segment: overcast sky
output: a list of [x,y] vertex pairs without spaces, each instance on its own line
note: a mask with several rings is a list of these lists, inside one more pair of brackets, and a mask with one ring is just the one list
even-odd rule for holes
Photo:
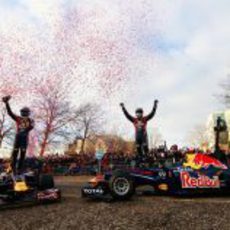
[[[107,115],[110,119],[107,126],[128,137],[132,137],[134,132],[130,124],[123,117],[118,104],[123,100],[130,112],[134,112],[136,107],[142,106],[146,112],[150,111],[155,98],[159,99],[159,109],[154,120],[149,125],[149,132],[153,132],[157,128],[166,140],[171,144],[177,143],[185,146],[187,135],[195,125],[205,123],[209,114],[223,108],[215,97],[220,91],[219,84],[230,73],[230,28],[229,24],[230,18],[230,1],[226,0],[186,0],[126,0],[48,0],[0,0],[0,33],[6,34],[17,28],[30,37],[31,29],[40,33],[47,30],[52,32],[53,27],[61,14],[66,13],[73,7],[78,7],[89,12],[94,9],[104,12],[103,20],[111,20],[115,22],[122,19],[123,24],[117,23],[117,27],[125,30],[125,36],[130,39],[131,47],[130,55],[126,57],[127,65],[127,78],[122,88],[112,95],[109,101],[104,102],[102,98],[98,96],[107,109]],[[108,25],[103,25],[107,33],[113,34],[113,30]],[[88,99],[97,97],[92,90],[92,94]]]

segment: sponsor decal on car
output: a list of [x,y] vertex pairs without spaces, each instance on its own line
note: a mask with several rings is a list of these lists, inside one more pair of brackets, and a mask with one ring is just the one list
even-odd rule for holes
[[218,177],[219,176],[214,176],[211,178],[205,175],[200,175],[199,173],[197,177],[191,176],[192,175],[188,172],[184,171],[182,172],[180,172],[180,176],[182,187],[183,189],[192,188],[220,188],[220,181]]
[[217,159],[206,154],[200,153],[196,153],[198,154],[187,154],[186,157],[186,162],[182,165],[185,167],[191,167],[191,168],[196,170],[203,169],[207,169],[212,166],[213,167],[225,170],[229,169],[228,168],[228,167]]
[[104,194],[104,191],[103,190],[99,188],[94,188],[96,189],[92,188],[84,188],[83,191],[84,193],[89,195],[94,194],[95,195],[96,194],[100,195]]
[[159,173],[159,177],[163,179],[166,178],[167,174],[165,171],[160,171]]
[[49,190],[45,191],[42,191],[37,193],[37,199],[41,201],[44,200],[57,200],[59,198],[59,194],[57,190]]

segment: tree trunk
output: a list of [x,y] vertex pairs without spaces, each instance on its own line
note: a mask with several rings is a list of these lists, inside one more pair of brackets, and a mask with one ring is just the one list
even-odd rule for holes
[[43,140],[42,140],[40,152],[40,156],[43,157],[46,149],[47,147],[48,142],[49,134],[50,133],[48,129],[45,131],[44,138]]
[[81,153],[84,153],[86,140],[87,139],[88,131],[88,124],[87,124],[85,129],[84,134],[82,141],[81,148]]
[[84,153],[85,143],[86,139],[84,138],[82,139],[81,148],[81,153]]

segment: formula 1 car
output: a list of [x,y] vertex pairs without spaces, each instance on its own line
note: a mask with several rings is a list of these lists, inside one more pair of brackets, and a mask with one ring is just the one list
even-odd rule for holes
[[185,163],[175,167],[167,168],[129,168],[126,170],[119,170],[108,172],[103,175],[100,175],[90,180],[88,184],[82,188],[82,197],[105,199],[114,199],[123,200],[130,199],[135,193],[136,188],[144,185],[148,185],[152,186],[154,193],[157,194],[171,195],[204,194],[225,193],[230,194],[230,168],[215,158],[205,154],[199,153],[195,154],[187,154],[187,158]]
[[18,176],[13,175],[13,173],[6,173],[2,172],[0,175],[0,208],[17,205],[21,205],[30,203],[35,204],[54,202],[60,201],[61,197],[61,191],[55,187],[53,177],[50,175],[42,174],[38,174],[32,171]]

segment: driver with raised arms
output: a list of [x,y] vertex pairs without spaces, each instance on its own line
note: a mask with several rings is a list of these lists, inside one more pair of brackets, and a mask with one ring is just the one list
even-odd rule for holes
[[[5,103],[8,114],[16,123],[17,130],[16,133],[13,152],[12,151],[11,167],[13,171],[14,174],[21,173],[22,173],[24,161],[28,144],[28,141],[29,133],[34,127],[34,121],[30,116],[30,109],[27,107],[22,108],[20,111],[20,116],[17,115],[13,113],[10,106],[9,101],[11,98],[11,96],[7,96],[2,98],[3,102]],[[17,164],[17,160],[19,153],[20,155],[18,165],[16,168]]]
[[131,115],[129,113],[126,109],[124,103],[120,103],[122,110],[127,119],[133,123],[135,128],[135,138],[136,148],[138,156],[136,157],[140,158],[141,161],[143,161],[147,155],[149,150],[148,147],[148,146],[147,125],[148,121],[152,119],[154,116],[156,112],[158,104],[158,100],[154,100],[154,105],[151,112],[148,115],[144,116],[144,112],[142,108],[140,108],[136,109],[136,117],[134,117]]

